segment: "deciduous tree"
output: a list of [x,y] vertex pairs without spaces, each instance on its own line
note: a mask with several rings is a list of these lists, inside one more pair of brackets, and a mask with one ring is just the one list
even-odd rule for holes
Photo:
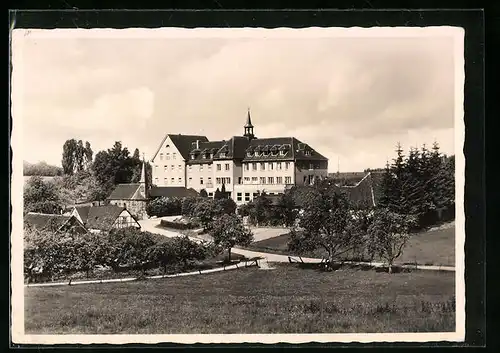
[[253,240],[253,235],[251,231],[244,226],[240,217],[235,214],[222,214],[213,224],[210,233],[213,239],[215,245],[227,250],[228,250],[228,260],[231,261],[231,248],[237,245],[244,246],[249,245]]
[[24,187],[23,197],[24,203],[24,212],[55,213],[59,213],[63,207],[63,203],[61,199],[61,195],[55,183],[51,181],[44,181],[40,176],[32,176]]
[[350,210],[348,201],[345,195],[338,192],[335,186],[326,180],[315,184],[313,191],[308,194],[304,199],[303,212],[299,221],[299,225],[302,231],[293,231],[290,238],[289,249],[296,252],[301,253],[319,248],[324,250],[327,256],[327,268],[331,269],[334,260],[340,255],[352,251],[358,246],[361,239],[361,235],[356,219]]
[[409,230],[415,221],[415,216],[404,215],[396,213],[387,209],[378,209],[374,211],[373,220],[368,228],[368,242],[367,247],[370,253],[375,254],[379,256],[386,261],[388,265],[389,273],[392,273],[392,268],[395,260],[401,256],[409,238]]

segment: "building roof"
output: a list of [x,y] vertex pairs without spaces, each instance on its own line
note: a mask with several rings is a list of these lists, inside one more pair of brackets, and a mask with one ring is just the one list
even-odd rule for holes
[[253,126],[251,121],[250,110],[249,108],[247,112],[247,117],[246,124],[243,126],[246,128],[252,128]]
[[153,156],[152,161],[153,161],[168,137],[170,137],[171,141],[175,145],[179,152],[186,161],[189,157],[189,152],[191,148],[192,143],[197,141],[204,142],[208,142],[208,138],[206,136],[198,135],[169,134],[166,134],[161,143]]
[[[214,159],[235,159],[240,160],[244,158],[245,154],[245,150],[250,142],[250,140],[243,136],[233,136],[229,140],[225,142],[221,149],[215,154]],[[221,151],[226,153],[225,157],[221,156]]]
[[[165,140],[169,137],[175,145],[183,157],[190,164],[195,164],[210,163],[214,160],[237,159],[235,160],[250,161],[285,160],[294,161],[298,160],[309,161],[328,161],[328,159],[316,151],[310,146],[293,137],[255,138],[252,132],[252,136],[234,136],[227,140],[209,142],[206,136],[173,134],[167,134],[160,145],[152,160],[154,160]],[[253,128],[250,116],[250,112],[248,110],[245,128]],[[247,152],[263,152],[256,156],[255,153],[248,155]],[[287,151],[283,156],[277,151]],[[210,158],[210,153],[213,153],[213,158]]]
[[79,223],[83,226],[76,217],[67,215],[50,214],[46,214],[30,212],[24,216],[24,221],[31,226],[35,228],[40,229],[52,227],[58,230],[71,221],[75,221]]
[[[378,172],[368,172],[364,178],[352,186],[340,186],[333,181],[337,190],[345,194],[350,201],[361,206],[376,206],[381,196],[381,182],[382,174]],[[297,186],[295,189],[294,198],[297,205],[301,207],[305,195],[312,186]]]
[[191,188],[181,187],[154,187],[150,189],[149,194],[152,197],[194,197],[200,195],[195,190]]
[[141,183],[132,183],[128,184],[118,184],[108,198],[108,200],[147,200],[146,195],[140,191]]
[[[210,153],[214,154],[218,152],[224,145],[227,141],[208,141],[206,142],[200,142],[199,147],[200,153],[195,154],[195,158],[191,160],[191,155],[186,163],[191,164],[213,163],[213,158],[210,158]],[[194,150],[190,149],[190,154]]]
[[110,230],[118,217],[126,208],[114,205],[107,205],[105,206],[79,206],[75,207],[86,228],[91,229]]
[[360,182],[363,178],[365,178],[368,173],[366,172],[337,172],[335,173],[329,173],[328,177],[335,181],[334,182],[340,186],[349,185],[355,185]]
[[[243,161],[247,162],[252,161],[279,160],[291,161],[296,160],[327,161],[328,159],[313,149],[308,145],[293,137],[276,137],[274,138],[260,138],[251,140],[247,146]],[[274,153],[268,153],[266,156],[261,153],[267,150]],[[277,151],[285,151],[284,156],[277,152]],[[256,151],[260,153],[257,157],[253,152]],[[252,153],[251,155],[246,154],[248,153]]]

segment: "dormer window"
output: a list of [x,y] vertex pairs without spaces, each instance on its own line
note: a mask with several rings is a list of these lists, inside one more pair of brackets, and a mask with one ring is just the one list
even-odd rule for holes
[[284,156],[286,152],[285,150],[280,150],[279,153],[280,156]]
[[248,157],[252,157],[253,154],[252,151],[248,151],[247,154]]
[[195,158],[195,154],[191,154],[191,159],[194,160]]
[[213,153],[210,153],[209,157],[210,155],[210,159],[213,159]]
[[309,150],[305,150],[304,153],[306,156],[310,156],[311,155],[311,151]]
[[255,151],[255,153],[254,153],[257,158],[259,155],[259,151]]
[[225,158],[226,157],[226,153],[225,152],[221,152],[220,155],[221,158]]

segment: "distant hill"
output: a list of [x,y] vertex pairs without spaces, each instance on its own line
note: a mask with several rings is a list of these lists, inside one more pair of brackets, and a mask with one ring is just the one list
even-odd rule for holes
[[24,161],[23,164],[23,176],[46,176],[48,177],[59,176],[63,174],[63,170],[61,167],[50,165],[43,161],[38,163],[34,164]]

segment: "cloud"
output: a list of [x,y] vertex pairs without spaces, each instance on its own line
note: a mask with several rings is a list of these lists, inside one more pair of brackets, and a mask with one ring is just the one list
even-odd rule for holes
[[[380,38],[233,38],[198,38],[194,35],[190,38],[140,38],[132,39],[48,38],[40,39],[27,37],[16,43],[16,48],[22,47],[23,57],[13,64],[23,73],[14,72],[13,87],[20,87],[17,104],[24,106],[22,118],[29,152],[43,155],[43,159],[59,163],[62,145],[66,139],[79,136],[90,141],[95,148],[109,148],[115,140],[120,140],[131,149],[137,147],[151,154],[166,133],[202,133],[213,139],[223,139],[242,134],[247,107],[251,107],[252,118],[257,136],[292,135],[310,144],[321,153],[331,158],[335,170],[337,155],[346,169],[354,170],[383,164],[397,141],[420,144],[433,142],[435,134],[448,153],[453,150],[454,63],[452,42],[448,37]],[[41,151],[33,147],[47,141],[52,141]]]

